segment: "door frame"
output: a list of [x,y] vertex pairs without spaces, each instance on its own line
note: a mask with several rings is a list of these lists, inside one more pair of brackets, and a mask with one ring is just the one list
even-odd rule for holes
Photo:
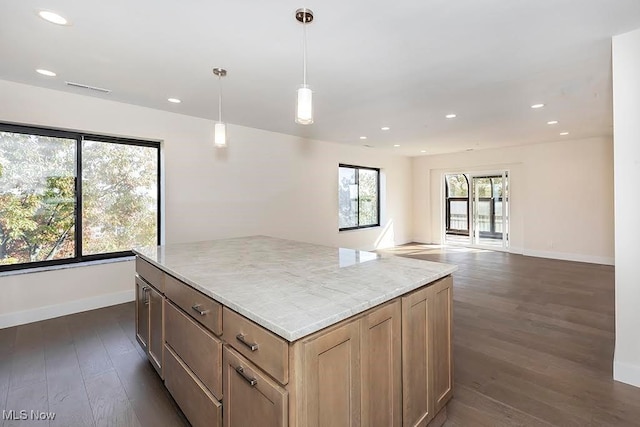
[[[511,187],[510,182],[511,171],[507,168],[503,169],[476,170],[470,171],[449,171],[441,173],[441,179],[440,216],[441,220],[439,225],[442,245],[447,245],[491,250],[505,252],[510,252],[509,243],[511,191],[506,190],[506,197],[503,197],[503,230],[502,245],[499,247],[474,243],[475,227],[474,215],[473,184],[473,178],[477,178],[491,176],[502,176],[504,185],[509,189]],[[468,242],[448,242],[446,231],[446,175],[466,175],[469,185],[468,193],[469,231]]]

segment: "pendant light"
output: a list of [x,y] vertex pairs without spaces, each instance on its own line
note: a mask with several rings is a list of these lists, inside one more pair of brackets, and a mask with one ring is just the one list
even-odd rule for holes
[[214,131],[214,146],[219,148],[223,148],[227,146],[226,129],[226,124],[222,120],[222,92],[221,81],[222,77],[226,76],[227,72],[226,70],[222,68],[217,67],[213,69],[213,74],[218,76],[219,86],[219,112],[218,123],[215,124]]
[[297,95],[296,116],[295,121],[300,124],[307,125],[314,123],[313,122],[312,90],[308,87],[306,80],[307,69],[306,58],[306,25],[312,22],[314,18],[313,12],[310,10],[305,8],[297,9],[295,14],[296,20],[303,24],[303,84],[297,91]]

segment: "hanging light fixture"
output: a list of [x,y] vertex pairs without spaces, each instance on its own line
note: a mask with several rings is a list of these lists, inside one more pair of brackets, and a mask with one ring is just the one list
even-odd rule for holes
[[306,80],[307,69],[306,58],[306,25],[312,22],[314,18],[313,12],[311,10],[304,8],[296,10],[295,16],[298,21],[303,24],[303,84],[297,91],[297,96],[296,115],[295,122],[301,124],[306,125],[314,123],[313,122],[312,90],[308,87]]
[[227,146],[226,131],[226,124],[222,120],[222,92],[221,81],[222,77],[226,76],[227,72],[226,70],[222,68],[217,67],[213,69],[213,74],[218,76],[219,86],[219,114],[218,123],[215,124],[214,131],[214,146],[222,148]]

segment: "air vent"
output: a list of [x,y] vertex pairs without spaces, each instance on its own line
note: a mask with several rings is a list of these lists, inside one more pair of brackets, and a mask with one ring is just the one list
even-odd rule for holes
[[98,92],[104,93],[108,93],[112,92],[111,90],[83,84],[79,83],[72,82],[66,81],[66,85],[79,88],[86,89]]

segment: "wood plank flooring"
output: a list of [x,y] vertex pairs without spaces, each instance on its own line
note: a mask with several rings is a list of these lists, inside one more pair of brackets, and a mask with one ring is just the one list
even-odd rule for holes
[[158,426],[177,427],[189,425],[134,339],[134,303],[120,305],[0,330],[0,410],[15,410],[18,419],[22,410],[27,411],[26,416],[30,418],[30,410],[55,413],[54,420],[3,420],[0,413],[0,427],[27,426],[94,427],[109,426],[119,427]]
[[640,426],[640,389],[611,380],[615,339],[614,328],[614,267],[554,260],[462,248],[444,249],[437,246],[409,244],[384,252],[421,259],[456,264],[460,268],[454,275],[454,354],[455,394],[448,407],[448,420],[445,426]]
[[[441,248],[422,245],[406,245],[385,252],[416,258],[457,264],[460,270],[454,274],[454,336],[455,394],[448,408],[448,427],[546,426],[640,426],[640,389],[611,380],[614,343],[614,267],[533,258],[496,252]],[[133,302],[13,328],[0,329],[0,410],[56,412],[56,419],[47,421],[0,420],[0,427],[19,426],[189,426],[135,340]]]

